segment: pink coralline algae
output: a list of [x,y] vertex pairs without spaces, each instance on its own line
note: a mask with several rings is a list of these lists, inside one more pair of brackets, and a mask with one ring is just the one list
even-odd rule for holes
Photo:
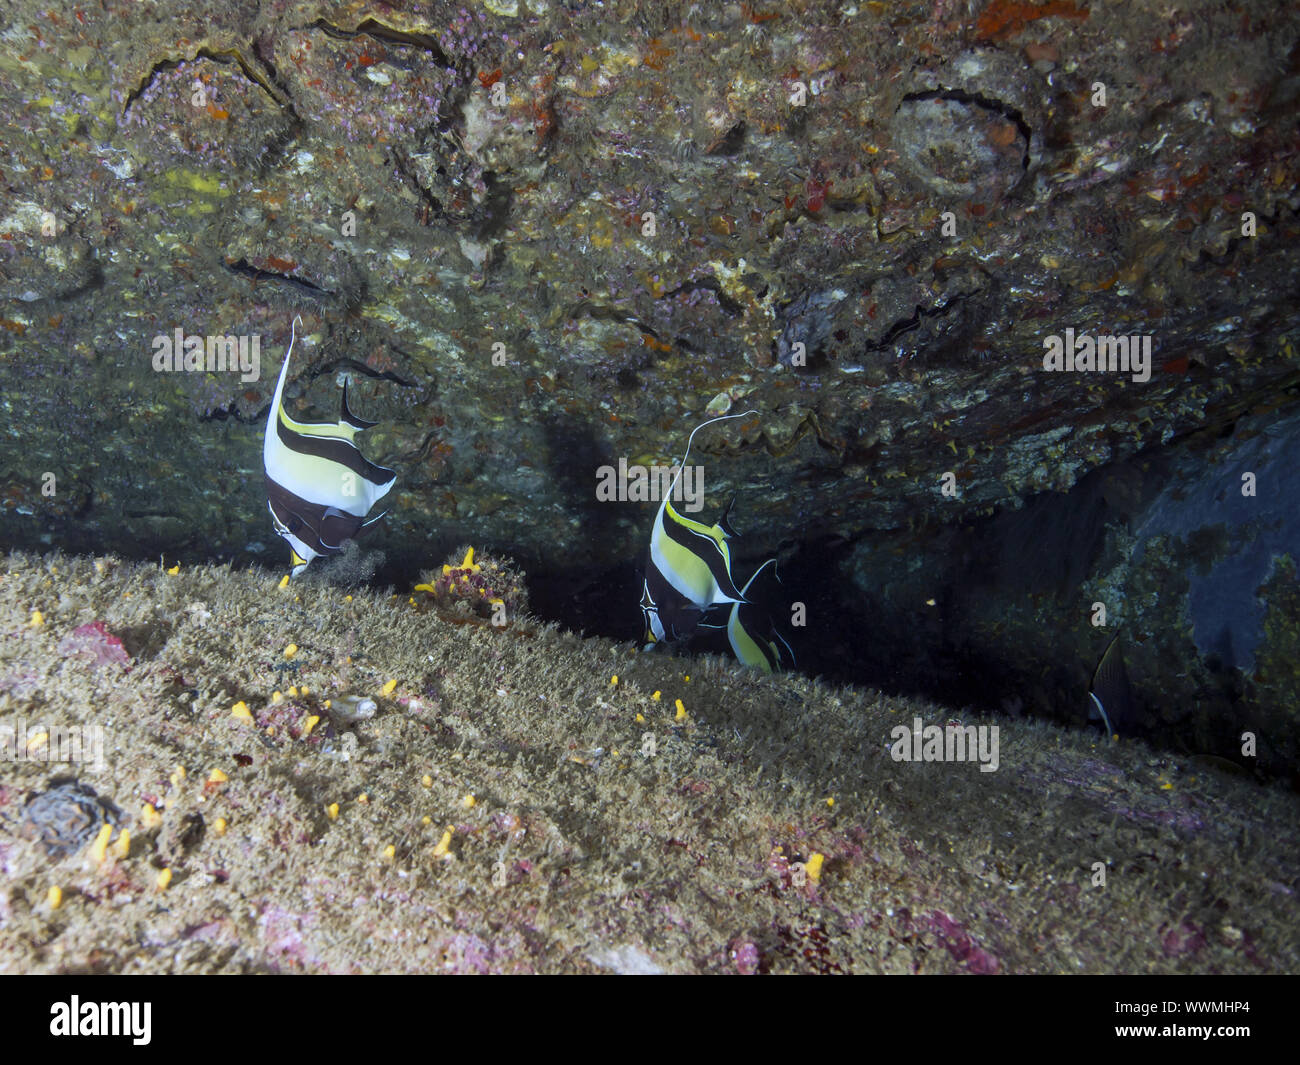
[[197,163],[222,172],[262,164],[279,152],[292,136],[292,115],[266,87],[251,80],[241,65],[229,57],[201,53],[192,58],[177,57],[171,66],[160,66],[124,104],[120,126],[135,143],[135,154],[140,158],[159,158],[168,166],[192,167]]
[[1184,955],[1196,955],[1207,943],[1202,929],[1190,920],[1184,919],[1181,923],[1171,926],[1167,924],[1160,927],[1162,948],[1166,956],[1173,957]]
[[729,953],[737,973],[741,975],[752,975],[759,972],[761,961],[759,949],[753,942],[745,939],[738,939],[732,943]]
[[941,910],[933,910],[929,916],[930,928],[955,960],[965,964],[970,973],[981,974],[993,974],[997,972],[1000,964],[998,958],[978,945],[964,928]]
[[313,915],[292,912],[275,905],[270,905],[260,914],[259,922],[261,937],[268,959],[276,969],[283,967],[293,969],[320,963],[320,959],[311,952],[304,937],[305,933],[316,926],[318,919]]
[[421,131],[450,117],[442,112],[467,77],[445,66],[423,49],[362,34],[347,39],[336,39],[312,29],[291,31],[280,46],[277,63],[284,70],[301,116],[313,123],[331,127],[352,143],[417,141]]
[[95,621],[78,627],[60,641],[58,651],[62,656],[89,656],[93,669],[110,664],[119,664],[129,670],[131,658],[120,639],[111,633],[103,621]]

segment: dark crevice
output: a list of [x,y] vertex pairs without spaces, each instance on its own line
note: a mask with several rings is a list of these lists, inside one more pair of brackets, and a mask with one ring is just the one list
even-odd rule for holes
[[[236,64],[245,78],[265,92],[279,108],[294,113],[287,94],[272,81],[276,78],[274,68],[267,64],[270,76],[252,66],[238,49],[215,50],[201,46],[192,57],[159,60],[153,64],[138,86],[128,94],[122,112],[124,116],[132,105],[149,87],[160,73],[177,69],[183,64],[204,59],[228,65]],[[259,62],[266,62],[258,56]]]
[[797,426],[794,431],[784,443],[778,444],[771,439],[765,430],[760,434],[760,441],[763,448],[767,453],[775,458],[781,458],[793,451],[803,438],[811,433],[820,448],[835,455],[838,459],[843,460],[845,451],[844,445],[831,440],[824,432],[815,413],[809,412]]
[[1010,121],[1015,125],[1023,138],[1026,146],[1022,161],[1022,168],[1029,169],[1029,149],[1032,133],[1031,128],[1019,110],[999,100],[976,93],[953,89],[935,89],[904,95],[899,105],[914,101],[943,100],[978,106],[996,113]]
[[896,321],[887,330],[880,340],[866,345],[863,354],[880,352],[890,346],[899,337],[920,327],[924,319],[931,319],[945,314],[952,308],[961,304],[976,293],[971,292],[956,294],[930,309],[917,304],[913,315],[908,318]]
[[568,315],[571,320],[582,316],[629,325],[657,341],[662,342],[661,334],[652,326],[625,312],[613,308],[583,300],[576,305]]
[[513,198],[513,188],[506,182],[499,180],[495,172],[489,170],[483,173],[483,180],[486,187],[486,194],[483,201],[475,210],[471,217],[475,239],[479,241],[501,236],[505,232]]
[[260,424],[263,416],[257,413],[249,415],[241,414],[235,404],[231,402],[228,406],[214,409],[199,417],[200,422],[224,421],[231,419],[246,425]]
[[371,18],[364,19],[354,30],[347,30],[327,22],[324,18],[318,18],[306,28],[314,28],[337,40],[351,40],[363,35],[388,44],[419,48],[429,53],[438,64],[448,69],[457,70],[457,64],[450,59],[433,36],[427,34],[406,32],[386,26]]
[[411,388],[418,387],[416,382],[405,379],[391,371],[378,371],[353,358],[344,356],[324,363],[310,373],[309,380],[314,380],[318,377],[344,369],[355,371],[373,379],[391,381],[402,387]]
[[734,124],[721,139],[706,152],[707,155],[716,156],[731,156],[739,153],[744,143],[746,128],[746,122],[742,119]]
[[713,277],[696,281],[686,282],[665,293],[659,298],[666,299],[684,293],[689,293],[700,290],[707,290],[713,293],[723,311],[733,317],[739,316],[744,312],[741,304],[727,295],[722,289],[720,283]]
[[[398,461],[405,466],[413,466],[421,462],[427,453],[430,446],[438,437],[438,430],[432,429],[427,432],[420,445],[411,452],[398,457]],[[431,478],[428,483],[435,484],[445,483],[442,478]]]
[[420,181],[410,163],[409,155],[394,147],[391,151],[391,159],[397,171],[406,181],[421,201],[429,209],[429,219],[445,217],[445,210],[441,202]]
[[[353,358],[346,356],[327,361],[309,370],[299,380],[305,384],[309,384],[319,378],[336,372],[342,369],[356,372],[372,379],[390,381],[402,387],[409,388],[418,387],[417,383],[403,378],[392,371],[378,371]],[[246,424],[259,423],[268,417],[270,409],[269,403],[249,417],[241,416],[233,409],[229,411],[229,415]],[[225,411],[214,411],[200,420],[220,420],[227,416]],[[422,453],[429,443],[427,436],[418,450]]]
[[265,39],[253,41],[252,53],[266,73],[267,78],[280,92],[287,101],[291,101],[291,95],[278,70],[269,54],[273,50]]
[[161,60],[154,64],[134,90],[129,93],[125,102],[122,113],[124,117],[136,99],[146,91],[159,73],[178,68],[184,60]]
[[92,250],[93,258],[88,260],[88,269],[85,280],[74,288],[50,298],[59,301],[71,301],[103,287],[105,283],[104,271],[98,260],[97,254]]

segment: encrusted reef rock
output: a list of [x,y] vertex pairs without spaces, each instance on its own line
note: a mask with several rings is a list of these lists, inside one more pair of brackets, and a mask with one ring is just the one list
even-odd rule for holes
[[1134,695],[1133,715],[1123,732],[1149,734],[1186,753],[1209,754],[1273,773],[1291,772],[1300,760],[1300,720],[1296,720],[1297,561],[1300,557],[1300,523],[1294,502],[1300,497],[1300,417],[1293,411],[1244,418],[1230,437],[1202,434],[1183,446],[1093,472],[1067,494],[1049,494],[991,521],[954,524],[917,552],[900,557],[887,537],[863,539],[832,570],[854,586],[853,624],[836,627],[871,632],[858,654],[899,689],[936,690],[992,710],[1040,714],[1078,723],[1085,721],[1090,677],[1116,632]]
[[[260,431],[294,315],[306,325],[286,397],[293,412],[333,411],[345,376],[371,429],[366,452],[400,472],[380,545],[406,583],[422,561],[464,541],[499,549],[570,596],[552,615],[600,599],[601,615],[564,620],[615,633],[636,610],[632,568],[644,547],[650,507],[596,501],[595,469],[618,460],[667,462],[705,412],[758,411],[696,439],[714,509],[738,492],[747,554],[782,552],[789,573],[836,572],[854,552],[857,584],[884,598],[895,564],[949,581],[924,598],[953,602],[979,577],[944,565],[953,538],[1113,470],[1151,470],[1144,554],[1068,570],[1081,581],[1030,624],[991,612],[978,636],[925,613],[898,615],[936,654],[968,655],[961,677],[1003,672],[1015,690],[1029,658],[1061,673],[1034,706],[1075,688],[1102,636],[1090,628],[1062,647],[1058,632],[1083,623],[1080,602],[1104,601],[1129,632],[1131,670],[1153,721],[1188,707],[1175,678],[1230,713],[1215,729],[1237,728],[1246,705],[1273,706],[1274,751],[1295,751],[1295,723],[1277,717],[1300,644],[1281,607],[1294,599],[1294,551],[1263,532],[1215,548],[1160,529],[1173,504],[1151,502],[1210,472],[1201,440],[1233,439],[1247,415],[1292,405],[1300,375],[1297,329],[1300,17],[1270,0],[1224,4],[975,2],[719,4],[473,2],[190,5],[178,0],[114,0],[70,15],[19,1],[0,14],[5,203],[0,216],[0,338],[7,445],[0,453],[0,501],[9,545],[279,562],[261,494]],[[155,370],[155,338],[259,337],[257,372]],[[1174,585],[1194,562],[1214,569],[1234,557],[1275,609],[1239,604],[1202,626],[1214,576],[1139,593],[1164,558]],[[1103,371],[1043,360],[1066,336],[1126,342],[1143,360]],[[827,626],[851,605],[819,585],[807,591]]]
[[452,617],[484,619],[499,627],[519,619],[527,613],[528,601],[525,577],[510,561],[481,555],[476,562],[474,548],[468,547],[456,552],[441,569],[427,572],[413,591],[422,598],[413,601],[418,605],[432,605],[441,612]]
[[[1294,919],[1300,848],[1294,831],[1300,796],[1137,741],[1115,744],[1049,722],[961,715],[927,702],[790,675],[764,675],[712,656],[690,663],[524,619],[515,627],[476,624],[370,588],[349,592],[317,579],[277,592],[262,569],[141,563],[12,552],[0,591],[0,741],[21,752],[0,776],[0,972],[221,972],[1286,973],[1300,965],[1300,931]],[[891,736],[920,720],[982,734],[980,753],[952,762],[894,758]],[[130,660],[68,661],[66,641],[127,646]],[[104,764],[56,764],[69,735],[100,741]],[[54,702],[63,735],[32,742]]]

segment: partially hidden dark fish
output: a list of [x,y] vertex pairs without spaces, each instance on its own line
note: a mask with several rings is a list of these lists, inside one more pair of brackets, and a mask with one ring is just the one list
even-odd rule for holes
[[769,673],[777,672],[794,667],[795,657],[789,645],[776,629],[769,611],[749,598],[755,581],[771,565],[775,573],[775,559],[770,559],[759,568],[740,591],[746,601],[714,606],[705,611],[698,628],[698,641],[713,641],[712,649],[728,648],[742,664]]
[[343,544],[382,518],[383,513],[367,521],[368,511],[394,486],[395,471],[373,464],[362,455],[353,441],[356,433],[377,424],[359,418],[349,410],[347,384],[344,388],[338,423],[301,424],[288,416],[283,407],[283,393],[299,320],[295,319],[291,341],[281,370],[266,427],[264,454],[268,504],[276,531],[291,547],[292,575],[299,575],[315,557],[342,552]]
[[1107,646],[1093,675],[1089,691],[1089,720],[1102,722],[1108,735],[1118,735],[1120,731],[1131,732],[1136,722],[1136,711],[1130,684],[1116,633]]

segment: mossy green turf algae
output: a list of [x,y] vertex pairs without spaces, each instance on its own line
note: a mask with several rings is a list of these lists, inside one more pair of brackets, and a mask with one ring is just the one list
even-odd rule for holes
[[[999,720],[1000,770],[982,774],[977,764],[895,764],[888,755],[889,730],[916,717],[941,725],[959,712],[793,676],[761,677],[720,659],[678,659],[564,634],[525,619],[505,628],[413,609],[406,594],[352,593],[307,578],[278,588],[279,574],[208,566],[168,573],[155,566],[12,554],[0,585],[0,724],[104,725],[108,770],[78,775],[124,811],[131,853],[96,864],[83,852],[56,861],[17,833],[25,797],[67,769],[32,761],[0,765],[0,971],[572,971],[658,967],[668,971],[1025,972],[1270,972],[1300,967],[1294,895],[1300,884],[1296,795],[1087,732]],[[310,737],[291,737],[326,697],[372,695],[379,712],[356,725],[351,754],[324,712]],[[73,628],[101,620],[133,656],[129,668],[58,653]],[[825,854],[816,881],[795,864]],[[1093,862],[1107,863],[1106,887],[1092,887]],[[230,716],[236,701],[245,700],[257,724]],[[149,800],[163,817],[151,827],[141,811]],[[46,902],[51,884],[64,891],[57,910]],[[155,886],[163,866],[174,872],[165,892]],[[229,779],[208,785],[213,767]]]

